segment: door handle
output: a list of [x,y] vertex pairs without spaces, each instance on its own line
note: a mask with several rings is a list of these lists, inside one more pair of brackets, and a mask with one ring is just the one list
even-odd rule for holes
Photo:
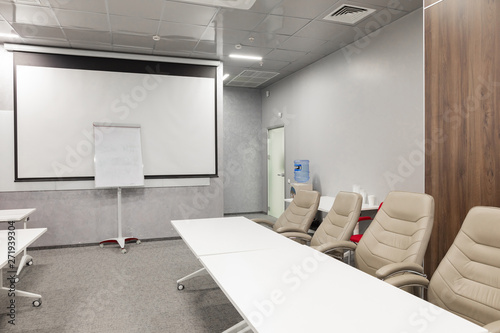
[[285,173],[283,173],[285,172],[281,173],[276,174],[281,177],[285,177]]

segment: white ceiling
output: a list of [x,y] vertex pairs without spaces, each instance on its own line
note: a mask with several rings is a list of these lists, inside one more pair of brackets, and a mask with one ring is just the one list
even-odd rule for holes
[[[394,21],[422,6],[422,0],[368,0],[346,1],[324,0],[257,0],[249,10],[245,10],[165,0],[0,0],[0,42],[119,52],[219,60],[224,61],[224,72],[229,74],[226,84],[244,70],[280,73],[258,87],[265,87],[308,65],[377,29]],[[322,18],[344,4],[375,9],[374,13],[355,25],[333,23]],[[263,57],[262,61],[237,60],[228,57],[230,53],[249,54]],[[17,34],[20,38],[4,36],[11,33]],[[152,40],[154,35],[162,37],[159,41]],[[235,48],[239,44],[241,49]]]

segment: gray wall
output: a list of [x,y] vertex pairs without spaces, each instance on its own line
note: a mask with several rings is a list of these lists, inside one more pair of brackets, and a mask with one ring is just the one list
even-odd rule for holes
[[[423,55],[422,10],[418,10],[292,75],[262,91],[263,117],[263,128],[269,128],[283,123],[285,127],[286,162],[286,177],[293,180],[293,160],[298,159],[309,159],[314,188],[326,195],[334,195],[341,190],[352,190],[352,184],[358,184],[370,194],[375,194],[379,203],[392,189],[424,192],[424,166],[421,145],[424,139],[423,91]],[[277,118],[278,111],[283,113],[283,118]],[[270,96],[266,98],[266,91],[270,91]]]
[[[108,238],[117,237],[117,205],[116,190],[61,190],[59,191],[22,191],[0,192],[0,209],[27,208],[36,208],[37,210],[32,216],[30,223],[31,227],[47,227],[48,231],[33,246],[60,245],[98,242]],[[177,236],[170,223],[172,219],[215,217],[223,216],[223,171],[220,178],[211,178],[209,186],[169,187],[134,189],[123,189],[122,200],[123,235],[144,238],[152,238]],[[9,118],[13,113],[12,55],[0,46],[0,112],[4,115],[3,119]],[[222,112],[222,94],[219,92],[218,115],[219,155],[219,170],[223,159],[222,134],[223,117]],[[13,155],[0,151],[0,163],[12,163]],[[0,224],[0,228],[5,229],[7,224]],[[223,91],[219,85],[218,92]]]
[[261,180],[263,172],[262,168],[266,146],[266,141],[262,140],[263,136],[261,119],[262,109],[260,91],[256,89],[224,87],[224,120],[223,133],[225,158],[223,164],[225,173],[224,182],[224,213],[263,212],[267,205],[263,202],[262,194],[264,185]]

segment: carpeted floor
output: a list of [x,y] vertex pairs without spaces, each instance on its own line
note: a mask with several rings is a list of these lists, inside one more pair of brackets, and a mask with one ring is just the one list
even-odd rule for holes
[[[178,292],[176,280],[203,267],[181,239],[126,244],[128,254],[122,254],[118,245],[108,245],[104,248],[96,246],[30,250],[29,254],[33,256],[34,265],[24,268],[15,289],[42,294],[42,306],[33,308],[32,298],[16,297],[15,325],[9,324],[8,308],[10,300],[6,293],[0,293],[0,332],[47,333],[80,332],[108,332],[164,332],[171,333],[184,332],[203,333],[222,332],[243,319],[208,274],[184,282],[185,290]],[[272,221],[277,219],[263,214],[243,214],[249,218],[266,218]],[[4,285],[7,285],[7,271],[3,269]]]
[[[176,290],[176,280],[200,268],[201,265],[182,240],[144,242],[140,244],[127,244],[128,254],[122,254],[117,245],[110,245],[103,249],[98,246],[29,251],[34,259],[34,265],[23,270],[17,289],[42,294],[42,305],[37,308],[32,306],[32,299],[21,297],[15,297],[16,307],[15,326],[9,324],[8,309],[10,298],[5,294],[0,295],[0,332],[35,332],[39,333],[84,332],[221,332],[240,321],[241,317],[212,279],[208,275],[195,278],[185,283],[186,289],[182,291]],[[4,281],[7,275],[4,269]]]

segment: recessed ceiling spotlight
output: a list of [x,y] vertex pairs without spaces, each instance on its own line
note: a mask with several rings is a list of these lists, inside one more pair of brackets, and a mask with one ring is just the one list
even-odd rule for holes
[[155,35],[152,37],[154,41],[158,41],[162,38],[160,36],[156,35]]
[[254,42],[255,38],[253,37],[249,37],[249,40],[250,42]]
[[238,54],[230,54],[229,57],[231,58],[247,60],[252,60],[261,61],[263,57],[259,56],[242,55]]
[[235,45],[235,49],[236,49],[240,50],[242,48],[241,44],[237,44]]

